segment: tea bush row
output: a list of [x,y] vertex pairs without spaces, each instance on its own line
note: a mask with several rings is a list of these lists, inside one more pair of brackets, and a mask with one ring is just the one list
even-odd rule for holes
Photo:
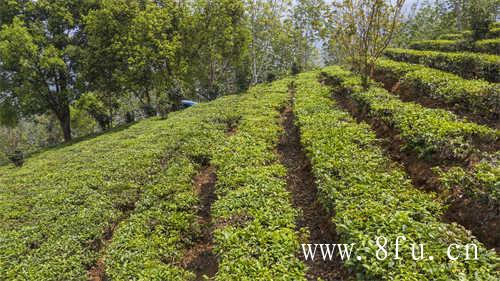
[[454,73],[466,79],[479,79],[481,78],[491,82],[500,82],[500,56],[486,54],[482,54],[466,52],[452,52],[424,51],[407,49],[387,48],[384,53],[386,56],[394,60],[425,65],[434,68]]
[[[415,189],[403,171],[394,167],[384,155],[370,126],[364,123],[358,124],[349,114],[342,110],[330,99],[330,90],[316,82],[316,74],[304,74],[298,79],[295,109],[301,134],[301,141],[312,162],[312,168],[318,184],[320,198],[323,206],[335,214],[332,219],[335,224],[342,243],[355,243],[353,256],[362,256],[361,261],[353,258],[343,262],[351,269],[357,280],[497,280],[499,276],[495,268],[499,263],[494,251],[488,251],[463,228],[455,224],[448,224],[438,221],[443,209],[431,193],[424,193]],[[378,248],[375,243],[375,237],[382,236],[393,242],[391,246],[393,250],[396,237],[402,235],[406,237],[405,245],[412,243],[425,243],[426,260],[413,261],[408,247],[404,250],[400,247],[400,260],[394,260],[394,251],[390,251],[385,261],[376,259],[375,254]],[[446,256],[446,249],[450,243],[475,243],[479,245],[479,260],[464,260],[450,261]],[[331,75],[344,75],[345,71],[337,67],[325,69]],[[431,255],[435,258],[431,261],[427,257]]]

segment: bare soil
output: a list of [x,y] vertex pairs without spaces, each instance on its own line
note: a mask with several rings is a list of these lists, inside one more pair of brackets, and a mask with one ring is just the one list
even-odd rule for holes
[[393,161],[400,164],[409,175],[412,181],[415,186],[426,191],[434,191],[442,196],[446,195],[449,206],[442,218],[444,222],[455,222],[470,230],[474,236],[489,248],[495,248],[498,253],[500,249],[500,219],[498,206],[492,206],[487,203],[465,197],[462,192],[456,190],[454,194],[443,193],[443,188],[439,182],[438,177],[431,169],[436,166],[439,166],[446,170],[452,166],[462,166],[465,168],[472,165],[473,159],[467,163],[452,161],[446,161],[433,159],[427,160],[421,159],[413,151],[402,151],[401,148],[404,142],[399,136],[399,132],[376,119],[368,117],[368,109],[358,104],[351,99],[339,93],[334,93],[333,97],[339,105],[352,114],[358,122],[365,122],[371,125],[378,138],[382,140],[381,145]]
[[446,103],[430,97],[417,91],[417,90],[400,83],[399,80],[386,76],[385,73],[378,71],[372,78],[384,84],[385,89],[392,93],[397,94],[404,102],[416,102],[427,108],[444,109],[453,112],[459,116],[465,117],[467,120],[496,129],[500,129],[499,116],[490,116],[488,115],[470,112],[467,108],[460,107],[460,104],[456,104]]
[[[299,130],[294,123],[295,117],[290,106],[283,110],[281,117],[282,126],[284,127],[285,133],[281,138],[278,148],[278,154],[282,164],[287,168],[287,186],[292,195],[292,203],[294,207],[302,210],[303,216],[296,221],[298,229],[307,228],[311,234],[307,243],[338,243],[339,239],[334,225],[331,220],[333,214],[326,212],[317,199],[318,192],[314,177],[311,170],[311,165],[301,146]],[[309,267],[307,275],[308,280],[317,280],[319,277],[323,280],[348,280],[348,274],[339,257],[337,256],[331,261],[323,261],[318,259],[305,261],[303,254],[301,252],[296,255]]]
[[216,199],[215,191],[216,175],[214,166],[208,165],[210,166],[204,166],[194,178],[194,185],[200,200],[200,208],[198,212],[199,219],[198,222],[201,227],[202,232],[197,242],[185,253],[181,263],[184,268],[196,274],[196,280],[206,280],[205,277],[211,278],[214,277],[218,270],[218,258],[213,252],[213,228],[211,214],[211,208],[212,204]]
[[100,258],[92,268],[88,271],[89,281],[103,281],[107,280],[106,275],[105,269],[105,265],[103,259],[104,258]]
[[[123,212],[122,213],[118,220],[105,229],[104,233],[101,238],[94,241],[92,247],[96,252],[103,252],[107,245],[111,242],[113,235],[117,228],[120,222],[128,218],[135,208],[135,203],[138,199],[138,193],[137,197],[133,199],[133,201],[126,202],[122,202],[114,207],[118,209]],[[107,281],[108,279],[106,275],[106,267],[104,257],[105,256],[101,256],[91,268],[90,268],[87,273],[89,281]]]

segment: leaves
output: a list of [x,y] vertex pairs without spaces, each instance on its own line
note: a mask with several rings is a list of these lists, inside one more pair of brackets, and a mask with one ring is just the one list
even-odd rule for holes
[[491,82],[500,82],[500,57],[493,55],[481,54],[465,52],[448,52],[426,51],[404,49],[390,48],[383,53],[390,58],[399,61],[421,64],[434,68],[454,73],[466,79],[475,79],[482,78]]
[[[318,180],[320,198],[324,206],[334,213],[334,221],[339,227],[340,243],[356,243],[358,253],[364,258],[360,261],[350,260],[345,264],[357,273],[358,280],[446,280],[464,278],[478,280],[498,279],[498,273],[495,268],[498,263],[494,251],[489,251],[477,241],[463,228],[455,224],[447,224],[439,221],[444,208],[435,198],[433,194],[421,192],[413,186],[403,171],[398,168],[391,168],[390,161],[383,153],[374,133],[366,123],[358,123],[338,106],[330,97],[330,90],[316,81],[316,73],[307,73],[299,76],[296,82],[296,112],[302,137],[301,141],[312,161],[314,174]],[[425,243],[426,254],[435,256],[433,261],[414,262],[411,258],[408,248],[399,255],[408,257],[394,263],[392,252],[386,260],[378,260],[374,257],[377,248],[374,242],[376,236],[383,236],[393,243],[398,235],[404,235],[407,239],[406,243]],[[450,243],[476,243],[481,252],[479,260],[473,263],[461,261],[451,262],[446,258],[446,249]],[[346,71],[337,65],[323,70],[330,75],[345,79]],[[343,90],[340,86],[334,86],[336,91]]]

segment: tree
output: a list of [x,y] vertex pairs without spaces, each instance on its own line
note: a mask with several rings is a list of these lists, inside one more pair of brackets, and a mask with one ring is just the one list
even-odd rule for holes
[[243,0],[222,0],[218,1],[204,0],[197,0],[193,8],[194,11],[191,17],[190,34],[186,42],[186,48],[189,48],[187,55],[189,63],[189,69],[188,76],[193,77],[193,84],[197,84],[196,91],[204,98],[210,100],[215,98],[224,93],[233,92],[237,92],[237,82],[239,77],[244,70],[243,60],[246,55],[248,42],[248,30],[245,24],[244,17],[244,5]]
[[290,23],[285,19],[288,8],[291,4],[291,1],[287,0],[263,1],[265,0],[249,0],[246,4],[247,25],[250,32],[249,45],[249,49],[250,81],[252,85],[266,80],[266,75],[280,75],[285,73],[293,60],[293,28]]
[[86,32],[88,36],[88,44],[85,59],[85,75],[88,82],[88,88],[98,92],[104,103],[111,109],[116,102],[117,98],[125,92],[132,92],[149,114],[155,114],[148,109],[153,109],[153,97],[157,97],[174,84],[175,77],[179,76],[183,71],[178,59],[182,45],[179,22],[182,15],[181,4],[173,0],[161,1],[152,1],[104,0],[99,9],[90,13],[86,19]]
[[9,107],[16,109],[18,117],[44,113],[50,110],[57,116],[66,141],[71,139],[70,111],[69,105],[80,96],[77,89],[79,58],[83,39],[82,34],[82,17],[93,5],[93,1],[58,1],[40,0],[38,1],[21,2],[25,7],[21,9],[11,9],[10,14],[12,21],[3,25],[0,34],[0,87],[0,102],[9,103]]
[[306,70],[310,69],[312,64],[313,64],[312,59],[315,49],[315,43],[325,35],[325,21],[326,5],[324,0],[298,0],[292,11],[292,18],[294,27],[296,31],[294,34],[294,40],[295,44],[297,61],[301,69]]
[[354,70],[361,74],[363,81],[363,87],[368,87],[369,78],[373,73],[376,61],[388,46],[392,39],[400,23],[401,15],[401,10],[405,0],[397,0],[393,3],[386,0],[344,0],[339,3],[334,3],[334,8],[330,17],[333,39],[339,46]]
[[435,39],[442,34],[452,33],[456,32],[456,19],[453,11],[450,10],[449,7],[445,1],[426,2],[420,4],[414,3],[410,9],[412,12],[408,14],[395,36],[392,44],[403,47],[407,47],[410,42],[418,40]]
[[490,24],[494,21],[495,17],[495,13],[500,6],[498,0],[471,0],[470,3],[469,14],[471,30],[472,30],[472,40],[480,40],[486,38],[488,32]]

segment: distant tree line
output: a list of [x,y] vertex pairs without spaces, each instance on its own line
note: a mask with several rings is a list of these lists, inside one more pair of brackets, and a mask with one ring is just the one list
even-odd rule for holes
[[323,64],[339,63],[346,64],[363,76],[365,87],[376,61],[390,44],[402,46],[413,40],[437,38],[441,34],[469,30],[474,40],[483,38],[490,24],[498,18],[499,0],[435,0],[404,8],[404,0],[140,0],[0,0],[0,159],[16,151],[56,144],[72,138],[110,129],[118,124],[131,122],[138,118],[167,114],[180,108],[181,98],[186,97],[201,100],[212,100],[222,95],[241,92],[254,84],[269,81]]
[[211,100],[221,95],[239,92],[254,84],[275,79],[289,73],[291,69],[309,69],[319,62],[319,53],[315,45],[322,33],[325,5],[322,0],[68,0],[0,0],[0,119],[5,143],[16,143],[24,137],[18,133],[42,119],[44,127],[52,127],[55,120],[61,131],[54,136],[68,141],[76,136],[113,127],[117,121],[132,121],[137,115],[152,116],[178,109],[182,97],[191,97],[200,100]]

